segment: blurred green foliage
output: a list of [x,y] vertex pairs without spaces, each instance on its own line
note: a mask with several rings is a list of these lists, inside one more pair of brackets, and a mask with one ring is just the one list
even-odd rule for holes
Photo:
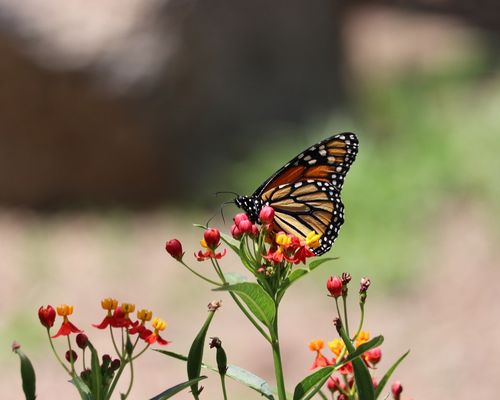
[[348,116],[334,116],[325,124],[313,123],[300,134],[301,140],[289,140],[282,131],[270,132],[269,139],[253,156],[243,161],[231,171],[231,178],[237,191],[244,194],[251,192],[269,175],[301,150],[330,134],[351,130],[359,134],[360,152],[346,179],[342,195],[346,210],[346,221],[331,253],[342,258],[328,273],[349,271],[356,276],[367,274],[379,283],[403,285],[404,279],[414,276],[415,268],[421,265],[437,233],[435,229],[443,221],[442,212],[449,205],[471,204],[480,207],[494,218],[498,218],[498,198],[500,194],[500,142],[498,135],[500,124],[500,77],[488,72],[487,63],[477,61],[432,73],[407,75],[395,78],[391,81],[360,83],[354,91],[352,109]]

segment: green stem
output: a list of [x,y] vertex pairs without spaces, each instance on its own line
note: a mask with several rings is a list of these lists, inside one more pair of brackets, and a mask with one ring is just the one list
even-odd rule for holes
[[55,348],[51,337],[50,334],[49,328],[47,328],[47,332],[49,340],[50,345],[54,354],[58,361],[61,365],[66,371],[67,373],[71,375],[71,372],[63,362],[59,356]]
[[342,296],[343,302],[344,315],[345,323],[345,327],[347,335],[349,336],[349,329],[347,313],[347,306],[346,295],[344,295]]
[[131,391],[134,379],[134,371],[133,364],[133,360],[129,355],[130,373],[130,380],[129,385],[127,391],[122,399],[123,400],[127,398]]
[[[150,344],[148,344],[145,348],[138,353],[138,354],[131,358],[131,360],[135,360],[136,359],[144,353],[150,346]],[[135,346],[134,347],[135,349]]]
[[124,357],[123,360],[120,356],[121,362],[120,367],[117,372],[117,373],[113,379],[112,383],[105,397],[105,399],[110,399],[113,392],[122,373],[127,363],[126,359]]
[[182,261],[181,260],[181,264],[184,266],[191,272],[203,280],[216,286],[221,286],[221,284],[210,279],[200,274],[191,268],[186,264]]
[[109,325],[109,328],[112,341],[114,348],[118,357],[121,359],[121,352],[120,352],[116,343],[115,336],[114,338],[113,330],[111,325]]
[[360,303],[360,313],[361,313],[360,317],[360,321],[358,329],[354,337],[353,336],[353,340],[356,340],[362,329],[364,321],[364,303]]
[[225,382],[225,376],[224,374],[220,374],[221,383],[223,394],[223,399],[226,400],[227,400],[227,394]]
[[279,342],[278,331],[278,310],[276,310],[276,314],[273,325],[273,331],[271,332],[272,340],[271,344],[272,346],[275,372],[278,397],[279,400],[286,400],[286,390],[284,380],[282,364]]
[[69,335],[66,335],[67,339],[69,351],[69,355],[71,368],[71,375],[74,377],[76,374],[74,366],[74,361],[72,351],[71,343]]

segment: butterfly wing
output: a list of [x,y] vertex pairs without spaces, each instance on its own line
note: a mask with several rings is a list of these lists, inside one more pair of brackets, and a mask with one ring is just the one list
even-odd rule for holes
[[275,211],[275,231],[283,230],[304,240],[312,230],[321,235],[320,246],[313,251],[318,255],[327,252],[331,247],[343,222],[343,205],[340,198],[340,193],[344,179],[357,154],[358,148],[358,139],[353,133],[342,133],[326,139],[310,147],[286,164],[259,187],[251,197],[257,203],[270,205]]
[[289,183],[310,179],[330,183],[340,191],[342,187],[345,176],[354,161],[358,151],[358,140],[355,134],[351,133],[342,133],[330,137],[310,147],[291,160],[269,178],[254,192],[253,197],[259,197],[265,192],[279,185]]

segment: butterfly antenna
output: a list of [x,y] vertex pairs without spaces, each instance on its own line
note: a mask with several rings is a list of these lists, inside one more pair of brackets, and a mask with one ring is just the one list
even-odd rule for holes
[[218,191],[214,193],[214,196],[217,196],[221,194],[231,194],[237,196],[235,197],[239,197],[239,194],[235,192],[229,191]]

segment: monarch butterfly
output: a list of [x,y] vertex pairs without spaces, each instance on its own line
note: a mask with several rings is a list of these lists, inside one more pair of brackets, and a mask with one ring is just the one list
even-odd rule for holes
[[258,221],[260,210],[265,206],[270,206],[275,210],[274,227],[275,232],[284,231],[304,240],[310,232],[314,231],[320,235],[320,246],[312,250],[316,255],[320,255],[330,250],[344,221],[344,207],[341,201],[340,194],[344,178],[355,159],[358,151],[358,139],[354,133],[342,133],[330,137],[306,149],[286,164],[269,178],[250,196],[238,196],[234,201],[237,206],[245,211],[253,223]]

